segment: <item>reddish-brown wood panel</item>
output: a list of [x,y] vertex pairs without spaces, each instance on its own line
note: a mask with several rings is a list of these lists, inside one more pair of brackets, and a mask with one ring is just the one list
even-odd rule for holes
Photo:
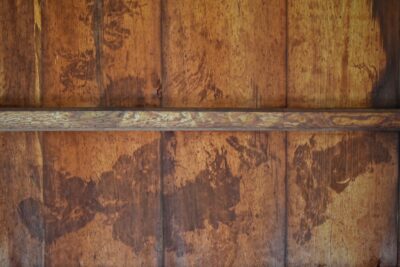
[[166,266],[277,266],[282,266],[284,254],[285,186],[285,154],[284,133],[205,133],[197,132],[175,133],[171,132],[164,135],[163,173],[164,189],[163,205],[164,209],[164,241]]
[[[159,135],[155,133],[144,133],[140,135],[128,133],[45,133],[43,140],[43,200],[29,196],[22,198],[18,205],[22,223],[34,242],[45,242],[45,266],[139,266],[155,266],[158,260],[161,234],[160,211],[160,182]],[[25,157],[19,157],[20,166],[31,167],[24,162]],[[24,258],[24,254],[16,254],[18,258]]]
[[[396,265],[397,235],[396,214],[398,166],[398,146],[397,135],[388,133],[332,133],[328,134],[314,133],[289,133],[288,138],[288,265],[320,265],[337,266],[350,265],[375,266],[380,264],[390,266]],[[386,13],[382,10],[377,11],[378,1],[291,1],[288,7],[288,108],[332,108],[390,106],[384,99],[395,96],[398,88],[391,83],[379,87],[386,78],[385,73],[393,72],[390,56],[386,47],[396,45],[396,37],[389,37],[387,28],[389,21],[394,22],[399,11],[395,2],[386,6]],[[398,30],[398,21],[392,26]]]
[[0,252],[0,266],[42,266],[44,263],[44,257],[45,241],[35,238],[34,234],[30,233],[24,224],[24,221],[30,221],[38,227],[33,230],[39,233],[43,233],[43,222],[40,216],[31,216],[31,211],[38,207],[33,204],[21,205],[22,199],[35,199],[37,203],[41,203],[43,198],[42,191],[42,152],[40,144],[40,134],[36,133],[4,133],[0,134]]
[[40,104],[40,95],[36,86],[37,78],[35,55],[35,37],[38,32],[37,25],[34,17],[35,1],[30,1],[18,0],[14,1],[6,0],[0,0],[0,32],[1,36],[0,49],[0,105],[3,107],[34,107]]
[[163,2],[163,43],[164,81],[163,106],[190,107],[280,107],[285,106],[285,32],[286,12],[285,1],[277,0],[267,1],[253,0],[239,1],[188,1],[175,0]]
[[[44,221],[46,248],[46,263],[50,266],[68,265],[105,266],[128,266],[135,265],[154,266],[161,260],[160,185],[159,133],[52,133],[44,134],[44,203],[40,214]],[[42,4],[43,82],[42,94],[44,107],[123,107],[156,106],[159,102],[157,93],[160,85],[160,1],[107,0],[103,1],[64,1],[44,0]]]
[[398,171],[397,167],[398,151],[397,134],[363,133],[336,133],[326,134],[288,133],[288,167],[289,184],[288,193],[289,212],[288,229],[288,262],[289,266],[324,264],[330,266],[374,266],[381,264],[385,266],[395,266],[397,254],[396,220],[397,184]]
[[99,1],[89,0],[82,1],[78,0],[66,1],[46,0],[42,2],[42,37],[42,92],[43,106],[50,107],[66,106],[67,107],[78,106],[82,107],[91,106],[98,106],[104,93],[100,82],[99,67],[100,69],[98,49],[96,49],[99,41],[96,35],[97,29],[97,21],[101,15],[97,3]]
[[138,1],[124,0],[104,0],[102,8],[102,16],[98,23],[100,33],[99,40],[99,53],[101,53],[99,65],[101,74],[101,83],[104,88],[104,93],[102,101],[102,105],[115,107],[141,107],[156,106],[160,105],[161,89],[160,12],[160,0],[142,0]]
[[[285,190],[284,184],[285,160],[284,147],[285,133],[204,133],[172,132],[163,134],[163,181],[164,191],[163,200],[165,265],[170,266],[202,265],[223,266],[263,265],[280,266],[284,263]],[[286,7],[284,1],[243,1],[239,2],[225,1],[164,1],[163,6],[163,92],[162,99],[163,107],[254,107],[281,107],[285,105],[285,35]]]
[[[19,202],[25,198],[33,198],[42,201],[42,168],[41,133],[19,133],[0,133],[0,266],[41,266],[44,262],[44,241],[36,240],[23,225],[23,220],[27,219],[41,223],[41,218],[32,218],[20,209]],[[0,0],[0,34],[1,38],[0,47],[0,107],[35,107],[41,104],[38,84],[38,66],[35,55],[38,48],[35,42],[40,26],[34,13],[38,9],[37,1],[18,1]],[[35,208],[31,205],[28,210]]]

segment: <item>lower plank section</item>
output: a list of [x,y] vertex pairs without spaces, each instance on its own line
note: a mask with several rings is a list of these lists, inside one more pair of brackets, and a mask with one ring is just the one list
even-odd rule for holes
[[164,133],[163,152],[164,193],[163,197],[164,213],[164,241],[166,266],[282,266],[284,259],[285,191],[285,133],[252,133],[168,132]]
[[19,202],[18,209],[24,216],[20,219],[25,228],[36,242],[45,242],[45,266],[157,266],[157,261],[161,256],[160,247],[161,225],[160,221],[159,134],[155,133],[136,134],[132,133],[45,133],[43,140],[44,169],[43,176],[43,201],[35,197],[27,196]]
[[37,226],[37,231],[43,230],[43,224],[40,217],[30,216],[35,207],[27,205],[25,209],[20,209],[19,203],[25,199],[31,198],[36,200],[40,203],[42,199],[42,161],[40,141],[40,134],[34,133],[2,133],[0,136],[0,266],[44,266],[44,240],[35,238],[24,225],[24,220],[29,220]]
[[288,208],[288,265],[296,266],[396,266],[397,235],[396,212],[397,206],[398,149],[397,133],[338,133],[322,134],[300,133],[288,133]]

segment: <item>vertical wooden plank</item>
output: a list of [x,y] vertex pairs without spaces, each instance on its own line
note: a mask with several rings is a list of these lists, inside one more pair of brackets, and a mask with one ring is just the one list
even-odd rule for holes
[[[159,161],[159,135],[155,133],[146,133],[142,135],[133,135],[129,133],[47,133],[44,140],[44,184],[43,203],[30,197],[22,200],[19,204],[21,212],[28,215],[23,223],[34,238],[46,241],[46,266],[140,266],[156,266],[161,229],[159,204],[160,198]],[[34,219],[44,218],[40,221]]]
[[164,241],[166,266],[279,266],[283,266],[285,204],[284,193],[284,134],[246,133],[197,133],[193,132],[179,133],[171,133],[165,134],[164,163],[163,171],[164,177]]
[[[42,159],[39,133],[1,133],[0,138],[0,266],[41,266],[44,262],[44,242],[36,239],[29,233],[23,224],[23,220],[35,220],[40,224],[41,218],[33,218],[20,209],[19,202],[25,198],[35,198],[40,202],[42,198]],[[15,1],[1,0],[0,5],[0,32],[1,36],[0,49],[0,107],[34,107],[40,105],[39,69],[40,65],[35,55],[38,49],[36,41],[40,41],[40,20],[40,12],[37,1]],[[26,206],[26,211],[33,210],[34,206]],[[34,231],[41,231],[40,227]]]
[[[31,211],[37,208],[33,205],[21,205],[22,199],[35,199],[39,204],[42,200],[42,157],[38,133],[4,133],[0,135],[0,245],[0,266],[42,266],[44,263],[44,244],[43,240],[35,239],[35,234],[42,231],[42,217],[31,217]],[[38,227],[32,228],[32,232],[28,231],[24,224],[27,220],[33,223]]]
[[[288,265],[317,265],[340,266],[347,265],[374,266],[379,265],[396,266],[396,207],[397,197],[398,155],[395,150],[398,145],[397,135],[386,133],[289,133],[288,141]],[[384,45],[391,37],[386,36],[373,10],[373,3],[367,0],[353,1],[325,1],[308,0],[304,1],[291,1],[288,7],[288,106],[294,108],[311,108],[368,107],[376,104],[376,88],[389,61]],[[398,90],[394,87],[390,88],[384,90]]]
[[57,107],[61,106],[70,107],[76,107],[99,106],[102,94],[102,90],[98,75],[96,75],[99,67],[98,56],[96,53],[95,34],[94,29],[96,25],[94,17],[99,18],[97,6],[95,0],[88,0],[82,1],[78,0],[68,1],[46,0],[42,2],[42,36],[43,78],[43,106],[50,107]]
[[130,107],[159,106],[161,94],[161,79],[160,22],[160,1],[156,0],[143,0],[139,1],[119,0],[105,0],[103,6],[102,22],[100,26],[102,31],[101,46],[101,64],[104,87],[104,98],[102,103],[107,106],[120,107]]
[[[49,266],[70,265],[101,266],[155,266],[162,256],[161,245],[160,200],[159,133],[45,133],[43,146],[45,159],[43,216],[46,235],[46,262]],[[43,100],[45,106],[92,107],[123,107],[156,106],[159,102],[157,94],[160,84],[160,14],[159,1],[151,0],[136,1],[124,0],[108,0],[64,1],[44,0],[43,5]]]
[[396,252],[397,162],[397,148],[398,144],[396,134],[363,133],[349,134],[341,133],[323,134],[291,133],[287,136],[289,140],[288,149],[289,183],[288,264],[295,266],[299,265],[358,266],[376,266],[380,264],[384,266],[396,266]]
[[[284,147],[285,133],[207,133],[171,132],[163,135],[163,202],[165,266],[242,266],[255,265],[282,266],[284,262],[284,241],[285,207],[284,166],[285,162]],[[279,107],[285,105],[285,35],[286,9],[284,1],[165,1],[163,7],[163,107]]]
[[176,0],[165,2],[165,16],[163,32],[164,39],[163,53],[165,68],[163,104],[167,106],[188,107],[281,107],[285,105],[285,33],[286,11],[284,1],[275,0],[269,1],[193,1],[183,1]]
[[36,106],[39,101],[35,92],[35,38],[34,33],[34,1],[14,1],[2,0],[0,12],[0,31],[1,35],[0,50],[0,102],[1,106],[6,107]]

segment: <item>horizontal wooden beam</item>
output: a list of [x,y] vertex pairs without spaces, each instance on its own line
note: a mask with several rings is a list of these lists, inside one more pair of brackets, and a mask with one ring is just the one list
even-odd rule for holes
[[167,109],[117,110],[71,109],[0,109],[0,131],[178,131],[182,130],[197,131],[302,131],[306,130],[319,131],[346,130],[354,131],[359,130],[400,131],[400,109],[363,109],[341,110],[294,110],[286,109],[264,110],[240,110]]

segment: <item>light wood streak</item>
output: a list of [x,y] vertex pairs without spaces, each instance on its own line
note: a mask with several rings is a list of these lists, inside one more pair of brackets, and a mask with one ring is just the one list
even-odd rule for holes
[[121,110],[65,109],[60,110],[50,109],[36,110],[16,109],[2,109],[0,113],[0,131],[174,131],[178,130],[209,131],[263,131],[320,130],[328,131],[337,130],[376,130],[395,131],[400,130],[400,110],[393,109],[389,110],[367,109],[341,110],[290,110],[280,109],[263,111],[249,110],[177,110],[170,109],[132,110]]

